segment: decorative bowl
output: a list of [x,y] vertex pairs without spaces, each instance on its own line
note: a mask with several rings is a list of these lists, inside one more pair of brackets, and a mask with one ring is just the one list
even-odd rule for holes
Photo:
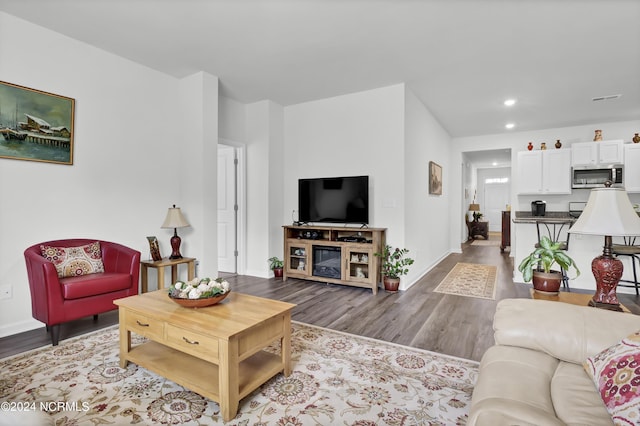
[[229,295],[230,291],[227,291],[226,293],[207,298],[197,299],[175,298],[170,295],[169,294],[169,298],[178,304],[184,307],[189,308],[198,308],[211,306],[219,303],[223,300]]

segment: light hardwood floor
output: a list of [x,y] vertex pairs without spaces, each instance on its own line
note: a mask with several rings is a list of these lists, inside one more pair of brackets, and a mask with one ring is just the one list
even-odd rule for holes
[[[292,279],[287,280],[227,275],[233,290],[297,304],[292,315],[293,320],[341,331],[479,361],[487,348],[493,344],[492,320],[497,302],[506,298],[529,298],[530,285],[514,283],[512,279],[513,263],[507,252],[502,254],[497,246],[475,246],[465,242],[462,253],[449,255],[407,291],[392,294],[380,291],[374,296],[371,291],[352,287]],[[490,300],[433,293],[435,288],[454,266],[458,262],[489,264],[498,266],[496,300]],[[48,344],[50,340],[43,327],[39,329],[0,339],[0,358]],[[95,323],[91,317],[62,325],[60,340],[118,323],[117,311],[101,315]],[[640,299],[634,295],[619,294],[620,301],[636,314],[640,314]]]

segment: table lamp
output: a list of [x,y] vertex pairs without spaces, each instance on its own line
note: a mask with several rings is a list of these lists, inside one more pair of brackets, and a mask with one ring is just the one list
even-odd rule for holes
[[578,219],[568,231],[573,234],[599,235],[604,236],[604,243],[603,254],[593,259],[591,266],[596,282],[596,291],[588,305],[622,312],[616,293],[616,289],[623,272],[623,263],[612,255],[612,237],[635,236],[640,236],[640,218],[635,211],[624,188],[611,188],[611,182],[606,182],[604,188],[596,188],[591,191],[586,207]]
[[182,214],[181,210],[175,206],[174,203],[173,207],[168,209],[167,215],[161,228],[174,228],[174,234],[170,241],[172,249],[172,253],[169,259],[179,259],[183,257],[180,253],[181,238],[177,234],[177,228],[187,227],[190,226]]
[[473,216],[474,220],[472,221],[477,222],[478,220],[479,215],[478,212],[480,211],[480,207],[479,204],[473,203],[471,203],[468,210],[473,212]]

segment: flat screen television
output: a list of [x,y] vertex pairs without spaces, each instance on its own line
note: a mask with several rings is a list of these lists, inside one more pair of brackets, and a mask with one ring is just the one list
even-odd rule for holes
[[298,222],[317,222],[369,224],[369,176],[351,176],[345,177],[299,179],[298,208]]

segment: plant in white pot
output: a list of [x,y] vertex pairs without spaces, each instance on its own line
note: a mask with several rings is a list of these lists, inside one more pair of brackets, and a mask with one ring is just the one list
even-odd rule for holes
[[381,258],[381,272],[383,279],[385,290],[389,292],[397,292],[399,285],[401,276],[409,273],[409,266],[413,264],[414,260],[408,257],[409,250],[405,248],[394,248],[389,245],[385,245],[382,253],[374,253],[374,255]]
[[539,292],[557,294],[560,288],[563,277],[563,272],[550,269],[556,264],[561,268],[568,273],[572,266],[576,272],[576,277],[580,274],[579,270],[573,259],[567,255],[565,250],[562,250],[560,242],[553,243],[547,236],[541,238],[539,247],[521,261],[518,269],[523,275],[524,282],[532,281],[534,290]]

